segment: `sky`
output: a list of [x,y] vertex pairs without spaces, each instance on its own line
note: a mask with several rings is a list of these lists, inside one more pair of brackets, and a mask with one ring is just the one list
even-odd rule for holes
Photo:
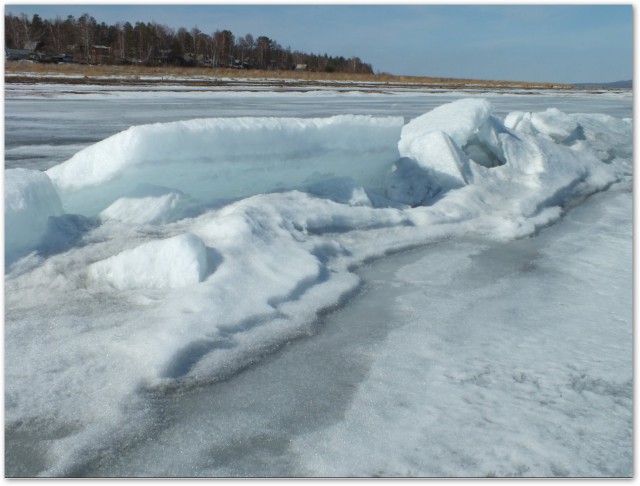
[[73,4],[57,5],[47,4],[5,4],[5,13],[33,15],[37,13],[44,19],[89,13],[99,22],[110,24],[122,21],[156,22],[174,28],[196,28],[210,34],[217,30],[229,29],[238,37],[250,33],[256,37],[266,35],[284,47],[311,53],[349,57],[356,56],[373,65],[374,71],[402,75],[564,83],[607,82],[632,79],[633,32],[632,5],[515,5],[343,4],[200,4],[182,5],[160,4]]

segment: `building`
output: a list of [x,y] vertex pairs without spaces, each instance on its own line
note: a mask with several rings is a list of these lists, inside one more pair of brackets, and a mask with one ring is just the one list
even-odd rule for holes
[[89,57],[88,61],[93,64],[99,64],[103,63],[108,62],[111,55],[111,48],[106,46],[92,45],[89,50]]
[[13,49],[5,48],[5,59],[10,60],[35,60],[35,51],[32,49]]

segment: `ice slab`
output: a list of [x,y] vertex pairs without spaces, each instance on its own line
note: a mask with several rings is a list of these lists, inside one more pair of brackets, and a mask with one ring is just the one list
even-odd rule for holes
[[396,144],[404,121],[402,117],[376,117],[360,115],[340,115],[335,117],[310,119],[292,118],[228,118],[202,119],[132,127],[79,152],[67,161],[46,171],[57,186],[66,211],[93,216],[142,183],[171,187],[201,201],[245,197],[255,194],[303,187],[329,177],[351,177],[366,186],[380,185],[384,172],[397,157]]
[[43,172],[24,169],[7,169],[5,175],[5,254],[10,261],[14,255],[23,253],[35,247],[47,230],[49,216],[61,216],[63,212],[60,199],[49,177]]
[[444,132],[460,147],[464,146],[468,140],[488,118],[493,110],[490,102],[484,99],[469,98],[442,105],[410,121],[402,130],[401,138],[398,145],[401,156],[412,157],[421,154],[420,145],[414,148],[414,143],[420,144],[421,138],[429,132],[437,130]]
[[388,197],[412,205],[421,204],[438,193],[464,186],[470,177],[469,157],[461,150],[486,122],[492,111],[492,105],[487,100],[463,99],[436,108],[427,113],[412,120],[403,127],[398,147],[402,159],[412,159],[417,163],[411,164],[406,160],[396,163],[391,180],[387,183],[386,192]]

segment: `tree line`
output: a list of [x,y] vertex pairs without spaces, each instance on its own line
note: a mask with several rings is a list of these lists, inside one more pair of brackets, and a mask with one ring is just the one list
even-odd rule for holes
[[43,19],[37,13],[30,18],[25,14],[17,16],[5,13],[5,48],[12,49],[33,50],[36,54],[36,60],[45,62],[63,59],[92,64],[120,64],[201,66],[272,70],[302,69],[321,72],[374,73],[371,64],[365,63],[357,57],[346,58],[292,51],[290,47],[285,48],[267,36],[254,37],[251,33],[238,37],[228,30],[217,30],[209,34],[195,27],[189,30],[181,26],[176,30],[154,22],[144,23],[119,22],[113,25],[98,22],[87,13],[76,19],[71,15],[66,18]]

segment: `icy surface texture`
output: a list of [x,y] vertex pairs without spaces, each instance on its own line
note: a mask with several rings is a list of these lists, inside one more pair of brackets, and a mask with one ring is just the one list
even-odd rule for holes
[[[486,100],[463,100],[436,108],[404,125],[400,117],[340,116],[323,119],[277,118],[205,119],[134,127],[89,147],[45,174],[8,170],[5,181],[7,234],[16,227],[7,250],[6,296],[5,419],[11,436],[39,431],[43,475],[73,474],[75,466],[101,458],[106,443],[116,449],[154,426],[152,416],[145,415],[145,399],[173,387],[195,387],[225,379],[292,339],[311,332],[320,312],[333,308],[359,286],[353,267],[398,250],[459,237],[472,237],[496,243],[529,236],[560,218],[566,207],[631,176],[631,122],[602,115],[567,115],[551,110],[541,114],[511,113],[503,123]],[[15,262],[9,251],[33,247],[35,252]]]
[[147,242],[131,250],[126,250],[105,260],[94,263],[88,267],[88,275],[95,280],[107,282],[117,289],[122,290],[140,288],[177,288],[195,284],[203,280],[207,272],[207,259],[206,250],[202,240],[191,234],[185,234],[162,240]]
[[335,423],[325,428],[312,428],[294,439],[291,457],[302,457],[299,471],[311,476],[558,477],[631,476],[633,466],[632,441],[633,360],[632,341],[632,267],[631,182],[615,191],[600,193],[567,214],[565,220],[535,237],[494,246],[475,241],[457,241],[438,244],[429,251],[409,254],[385,272],[370,269],[367,280],[375,282],[372,297],[337,315],[336,327],[349,328],[354,320],[366,317],[368,333],[379,332],[390,321],[397,323],[382,342],[368,347],[364,338],[349,346],[349,354],[371,359],[367,374]]
[[60,216],[63,212],[59,196],[47,175],[39,171],[23,169],[11,169],[4,172],[5,186],[5,253],[10,261],[17,254],[23,253],[35,247],[46,232],[49,216]]

